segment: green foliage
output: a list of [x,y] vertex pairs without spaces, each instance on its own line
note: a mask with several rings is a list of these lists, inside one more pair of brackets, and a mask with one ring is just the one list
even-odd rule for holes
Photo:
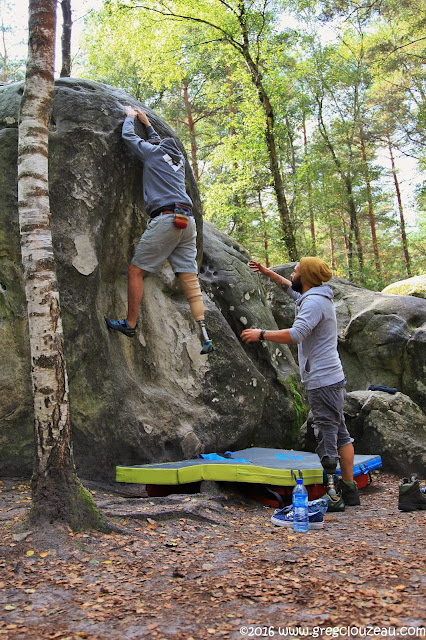
[[[260,77],[273,111],[278,160],[299,255],[316,253],[333,265],[334,273],[379,289],[393,279],[406,277],[399,216],[390,164],[384,154],[388,139],[395,150],[418,157],[420,167],[426,167],[424,129],[426,121],[423,23],[421,11],[409,3],[383,0],[379,14],[374,5],[362,7],[342,0],[291,3],[299,22],[298,29],[289,29],[281,13],[291,5],[273,1],[169,0],[147,0],[143,3],[106,1],[102,10],[88,18],[79,64],[81,75],[122,87],[147,106],[154,109],[174,127],[187,148],[198,181],[206,217],[245,246],[256,259],[273,264],[287,261],[265,136],[265,116],[250,60]],[[420,191],[417,200],[417,229],[407,234],[413,271],[424,270],[424,192]],[[332,24],[337,37],[332,41],[324,42],[318,15]],[[348,271],[348,246],[359,256]],[[372,223],[377,233],[378,256],[373,252]],[[245,46],[251,57],[241,55]]]
[[422,209],[419,213],[417,219],[417,229],[408,234],[410,253],[412,257],[413,271],[413,276],[426,274],[426,195],[423,189],[419,196],[419,204]]
[[15,8],[11,3],[4,0],[0,0],[0,82],[4,83],[18,81],[22,80],[25,75],[25,60],[13,54],[13,48],[12,43],[16,38],[15,33],[16,29],[15,24]]

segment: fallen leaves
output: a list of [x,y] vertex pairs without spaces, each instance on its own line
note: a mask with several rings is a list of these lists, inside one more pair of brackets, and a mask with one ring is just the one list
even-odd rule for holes
[[[271,526],[269,518],[272,511],[243,499],[210,503],[204,496],[154,500],[132,499],[130,503],[96,492],[95,499],[106,504],[111,517],[126,528],[126,534],[74,533],[65,528],[43,540],[38,531],[12,533],[3,525],[3,550],[7,551],[0,560],[2,575],[0,586],[5,597],[4,622],[0,622],[0,637],[13,629],[13,640],[59,639],[118,640],[130,638],[157,640],[237,639],[241,625],[260,623],[306,625],[314,621],[325,626],[370,624],[399,625],[415,621],[422,583],[421,556],[424,551],[421,542],[421,513],[410,519],[410,526],[419,528],[407,540],[404,520],[387,494],[385,481],[378,493],[369,495],[368,506],[327,517],[324,531],[306,536]],[[21,499],[25,498],[24,490],[16,491]]]

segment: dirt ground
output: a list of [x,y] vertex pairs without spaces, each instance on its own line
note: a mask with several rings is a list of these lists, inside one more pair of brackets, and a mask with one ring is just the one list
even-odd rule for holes
[[233,485],[208,486],[206,493],[149,498],[140,486],[130,485],[98,485],[86,483],[100,509],[124,532],[107,535],[95,532],[73,534],[68,528],[55,526],[47,530],[29,530],[24,523],[30,500],[28,482],[5,478],[0,485],[0,639],[27,640],[143,640],[196,640],[215,639],[237,640],[260,637],[347,637],[362,637],[426,637],[425,622],[425,512],[400,513],[397,507],[399,478],[376,472],[372,484],[361,492],[362,506],[349,508],[342,514],[326,514],[324,529],[301,534],[271,524],[270,519],[274,509],[244,497]]

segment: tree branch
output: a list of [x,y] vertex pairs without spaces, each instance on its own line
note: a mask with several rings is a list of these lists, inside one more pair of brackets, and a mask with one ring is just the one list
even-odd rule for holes
[[396,48],[389,52],[388,57],[398,50],[405,48],[411,45],[417,43],[421,41],[426,40],[426,36],[415,40],[411,41],[407,43]]
[[189,21],[206,25],[222,33],[229,44],[238,50],[242,52],[242,45],[235,40],[228,32],[219,26],[207,20],[201,18],[197,18],[190,15],[186,15],[175,13],[170,10],[163,11],[144,5],[139,5],[139,4],[132,7],[125,7],[129,9],[142,9],[149,12],[159,14],[174,20]]
[[257,50],[256,63],[257,64],[259,64],[260,56],[260,38],[263,31],[265,27],[266,22],[265,17],[266,6],[268,2],[268,0],[264,0],[263,8],[262,13],[262,25],[258,32],[256,39]]
[[223,0],[218,0],[218,1],[236,16],[237,16],[237,14],[234,8],[226,2]]

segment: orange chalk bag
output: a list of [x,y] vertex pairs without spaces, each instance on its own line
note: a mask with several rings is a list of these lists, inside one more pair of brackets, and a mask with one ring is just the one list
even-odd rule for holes
[[185,229],[188,225],[188,214],[189,210],[182,207],[175,203],[174,212],[174,225],[179,229]]

